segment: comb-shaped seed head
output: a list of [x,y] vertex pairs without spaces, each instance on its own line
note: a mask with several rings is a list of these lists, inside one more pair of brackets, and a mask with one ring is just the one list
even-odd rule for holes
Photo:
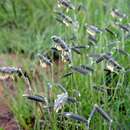
[[87,25],[89,26],[85,26],[87,27],[87,31],[90,36],[95,37],[97,35],[95,34],[102,33],[102,30],[97,27],[92,25]]
[[69,51],[69,47],[68,46],[65,42],[65,41],[61,39],[61,37],[55,35],[50,38],[58,45],[56,46],[60,46],[64,51]]
[[40,60],[41,66],[45,68],[48,66],[52,66],[53,65],[50,59],[49,60],[46,56],[39,54],[38,55],[38,56]]
[[71,25],[75,25],[76,24],[72,19],[71,17],[60,12],[56,12],[57,14],[57,20],[62,23],[66,25],[67,26]]
[[30,95],[23,95],[23,96],[28,98],[30,100],[43,103],[46,104],[47,102],[47,101],[46,97],[41,96],[37,95],[32,96]]
[[122,19],[127,19],[129,17],[127,15],[121,12],[117,9],[112,9],[111,15],[113,16],[111,17],[118,18],[119,18],[120,22]]
[[71,112],[64,112],[63,115],[68,118],[70,118],[74,120],[76,120],[87,124],[88,122],[86,118],[81,116],[77,114],[75,114]]
[[61,5],[68,9],[73,9],[74,11],[75,8],[73,4],[68,0],[58,0],[58,5],[60,6]]
[[61,77],[64,78],[70,76],[74,73],[73,72],[69,72],[65,74]]
[[101,113],[101,115],[105,120],[109,122],[109,130],[111,127],[111,125],[113,121],[109,115],[100,107],[96,104],[95,104],[89,116],[88,121],[88,128],[90,126],[90,122],[91,122],[93,115],[94,117],[95,112],[98,112],[100,115]]
[[20,68],[12,67],[0,67],[0,71],[1,73],[14,74],[14,73],[17,74],[21,73],[20,69],[21,70]]
[[115,50],[121,54],[123,54],[125,56],[129,56],[129,53],[124,50],[120,48],[114,48]]
[[76,67],[73,66],[70,68],[76,72],[78,72],[84,75],[88,74],[89,71],[80,66],[78,67],[74,66]]

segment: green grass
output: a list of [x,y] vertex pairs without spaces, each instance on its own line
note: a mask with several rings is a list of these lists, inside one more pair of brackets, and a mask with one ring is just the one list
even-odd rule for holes
[[[66,42],[71,45],[73,43],[87,45],[89,44],[87,36],[88,35],[84,29],[85,24],[91,25],[95,25],[102,29],[111,24],[114,20],[110,14],[113,7],[114,8],[118,8],[120,11],[125,13],[129,16],[130,9],[129,6],[130,3],[129,0],[112,0],[108,1],[104,0],[73,0],[74,5],[77,6],[82,3],[87,10],[76,11],[78,10],[66,12],[65,13],[73,19],[79,21],[79,29],[75,29],[73,26],[67,27],[59,23],[55,19],[56,15],[54,12],[56,8],[59,12],[64,10],[57,8],[57,4],[56,0],[52,1],[52,0],[4,0],[0,2],[0,54],[7,53],[14,53],[19,56],[22,52],[23,60],[21,60],[21,64],[24,70],[28,72],[31,78],[33,89],[33,94],[37,94],[47,96],[47,82],[54,83],[52,76],[48,76],[44,70],[40,68],[37,62],[38,60],[36,57],[37,53],[47,51],[52,45],[51,35],[58,35],[65,39]],[[96,91],[91,87],[95,85],[100,86],[105,85],[106,79],[105,73],[104,71],[105,63],[95,64],[91,64],[92,60],[86,55],[90,54],[95,53],[113,52],[113,55],[120,64],[125,68],[130,68],[130,58],[114,51],[112,48],[108,48],[108,44],[112,42],[117,40],[121,41],[118,46],[123,49],[130,53],[129,39],[125,41],[124,37],[125,33],[118,29],[111,29],[118,34],[118,37],[113,37],[107,33],[104,33],[98,36],[98,41],[96,45],[84,50],[82,55],[80,56],[74,53],[73,54],[73,64],[75,65],[86,64],[93,67],[95,71],[91,75],[83,76],[77,73],[72,76],[62,79],[60,79],[57,81],[64,85],[68,92],[70,96],[74,96],[78,99],[78,104],[70,105],[65,105],[61,112],[67,111],[71,112],[76,113],[85,117],[88,118],[91,111],[94,105],[97,104],[101,105],[101,101],[104,102],[102,106],[104,110],[108,113],[113,120],[112,128],[115,130],[120,126],[122,130],[123,129],[130,130],[130,98],[129,94],[130,90],[130,84],[129,73],[119,72],[118,75],[107,87],[109,87],[116,90],[111,97],[104,93],[100,93]],[[57,126],[61,124],[64,128],[66,130],[70,129],[75,130],[76,126],[80,125],[80,129],[86,129],[84,124],[80,124],[70,119],[67,120],[63,119],[59,119],[62,122],[58,123],[58,114],[54,112],[50,113],[50,116],[44,109],[42,115],[37,104],[34,103],[21,96],[24,92],[24,83],[20,78],[15,86],[18,86],[18,94],[15,98],[11,97],[12,103],[9,105],[21,127],[26,129],[31,130],[30,126],[26,123],[28,119],[29,124],[31,123],[31,119],[35,116],[34,130],[40,130],[40,120],[42,117],[45,124],[46,130],[52,129],[55,130],[61,129]],[[91,123],[91,128],[98,130],[108,130],[108,125],[99,114],[96,114]],[[55,86],[52,91],[52,103],[57,94],[59,91]],[[13,62],[13,58],[6,62],[10,65],[16,66],[18,63]],[[76,42],[69,40],[74,34],[77,38]],[[59,72],[61,75],[69,70],[66,64],[64,72]],[[122,23],[125,24],[129,23],[130,17],[126,20],[123,20]],[[75,96],[77,91],[81,94],[80,98]],[[121,106],[125,108],[125,113],[121,110]],[[35,71],[36,67],[38,70],[38,75],[36,75]],[[55,71],[55,68],[52,69]],[[29,58],[33,57],[33,59]]]

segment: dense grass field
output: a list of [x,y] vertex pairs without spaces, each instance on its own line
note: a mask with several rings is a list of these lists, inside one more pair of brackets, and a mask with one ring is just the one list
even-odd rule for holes
[[[4,100],[12,112],[18,124],[20,130],[92,130],[130,130],[130,49],[130,14],[130,0],[72,0],[67,6],[55,0],[0,0],[0,67],[1,77],[7,73],[13,81],[15,88],[15,94],[13,94],[8,91],[7,84],[4,84],[4,97],[0,99]],[[14,68],[5,68],[7,67],[16,67]]]

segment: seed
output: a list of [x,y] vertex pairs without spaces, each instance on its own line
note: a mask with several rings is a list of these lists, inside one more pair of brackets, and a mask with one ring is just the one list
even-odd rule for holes
[[126,51],[119,48],[116,48],[115,50],[122,54],[126,56],[130,56],[129,55]]
[[62,51],[61,56],[62,56],[62,60],[69,63],[69,64],[72,63],[72,57],[71,50],[67,50],[69,51]]
[[70,1],[66,0],[58,0],[58,5],[61,5],[65,7],[66,8],[73,9],[74,11],[75,8]]
[[[21,75],[23,79],[28,88],[27,87],[28,92],[32,93],[31,92],[32,88],[31,90],[31,84],[29,78],[29,77],[26,72],[23,72],[21,68],[9,67],[0,67],[0,71],[1,73],[12,74],[19,74],[17,75],[21,77]],[[4,78],[3,76],[2,78]]]
[[122,29],[127,32],[129,32],[130,30],[128,27],[129,26],[119,24],[118,26]]
[[107,93],[107,91],[104,87],[94,86],[92,87],[97,91],[105,93]]
[[72,72],[70,72],[65,74],[61,77],[64,78],[70,76],[74,73]]
[[23,96],[28,98],[29,99],[37,102],[46,103],[47,101],[47,99],[45,97],[37,95],[33,96],[27,95],[23,95]]
[[21,73],[20,69],[21,70],[20,68],[10,67],[0,67],[0,71],[1,73],[14,74],[12,73],[20,74]]
[[71,47],[71,50],[77,53],[77,54],[81,54],[80,49],[73,47]]
[[114,66],[118,68],[118,69],[122,69],[123,67],[119,65],[117,61],[114,60],[111,54],[112,53],[107,53],[103,55],[104,58]]
[[71,45],[71,50],[77,53],[77,54],[81,54],[80,49],[85,49],[89,47],[90,46],[78,45],[73,45],[72,47]]
[[89,35],[90,33],[90,36],[95,37],[97,33],[102,33],[102,30],[95,26],[91,25],[87,26],[87,31]]
[[48,66],[52,66],[52,62],[50,61],[51,60],[46,57],[46,56],[39,54],[38,54],[40,61],[41,66],[45,68]]
[[96,63],[99,63],[105,59],[108,60],[111,58],[111,53],[107,53],[103,54],[99,57],[96,59]]
[[117,25],[120,29],[125,31],[128,32],[130,31],[130,29],[128,25],[123,25],[119,23],[115,23],[115,25]]
[[72,66],[71,69],[84,75],[88,74],[89,71],[80,66],[81,67],[76,67]]
[[113,16],[111,17],[117,18],[121,19],[119,20],[125,19],[129,18],[128,17],[126,14],[122,13],[117,9],[112,9],[111,15]]
[[111,34],[111,35],[116,37],[116,34],[108,28],[105,28],[105,30]]
[[91,121],[93,116],[94,116],[94,115],[96,111],[96,107],[94,106],[89,116],[88,121],[88,128],[89,126]]
[[88,67],[90,66],[81,65],[81,67],[89,71],[93,72],[94,70],[95,69]]
[[112,120],[108,114],[100,107],[99,107],[96,103],[94,107],[96,108],[96,111],[100,113],[103,117],[103,118],[109,122],[112,122]]
[[67,102],[72,103],[76,103],[76,99],[73,97],[68,97]]
[[115,62],[115,60],[111,58],[111,59],[108,60],[111,64],[119,69],[123,69],[123,67],[118,64],[116,60]]
[[56,22],[57,21],[60,23],[65,24],[62,22],[64,21],[59,18],[56,18]]
[[70,50],[68,46],[65,42],[66,41],[62,40],[59,36],[55,36],[55,35],[50,38],[56,43],[57,47],[60,47],[62,49],[56,48],[59,50],[69,51]]
[[71,112],[64,112],[63,115],[68,118],[70,118],[74,120],[76,120],[84,123],[88,123],[87,119],[77,114],[75,114]]
[[57,16],[58,21],[62,21],[62,24],[63,22],[66,26],[73,25],[74,25],[75,22],[73,21],[71,17],[68,16],[63,14],[64,13],[58,12],[56,12],[58,16],[58,18]]
[[96,59],[96,63],[99,63],[104,60],[104,56],[102,55]]
[[114,66],[118,68],[118,69],[122,69],[123,67],[119,65],[117,61],[114,60],[111,54],[112,53],[104,53],[106,54],[102,54],[96,61],[96,63],[99,63],[105,59],[106,60]]
[[92,110],[88,119],[88,128],[90,126],[90,122],[91,122],[93,115],[94,117],[95,112],[97,112],[101,114],[103,118],[109,122],[109,129],[111,126],[111,124],[113,121],[107,113],[100,107],[96,104],[95,104]]
[[78,45],[73,45],[72,48],[81,49],[85,49],[89,47],[90,46]]
[[102,56],[107,60],[110,60],[108,59],[112,58],[112,53],[111,52],[107,52]]

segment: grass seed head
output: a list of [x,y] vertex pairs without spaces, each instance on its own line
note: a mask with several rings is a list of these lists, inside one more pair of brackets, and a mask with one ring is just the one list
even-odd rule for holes
[[97,36],[96,35],[96,34],[104,32],[102,30],[97,27],[92,25],[87,25],[89,26],[86,26],[88,34],[92,36],[93,37]]
[[90,125],[90,123],[92,119],[96,112],[98,112],[100,115],[101,113],[101,115],[105,120],[109,122],[109,125],[111,125],[112,121],[113,121],[109,115],[100,107],[96,104],[95,104],[89,116],[88,121],[88,128]]
[[[67,27],[71,25],[74,25],[75,22],[72,20],[72,18],[60,12],[56,12],[57,14],[57,18],[56,19],[60,22],[65,24]],[[61,22],[61,21],[62,21],[63,22]]]
[[20,68],[12,67],[0,67],[0,71],[1,73],[14,74],[20,74],[21,73],[20,69],[21,70]]
[[71,69],[75,71],[75,72],[79,72],[80,74],[85,75],[89,73],[89,71],[82,67],[81,66],[77,67],[72,66]]
[[64,51],[68,51],[69,53],[69,49],[70,50],[68,46],[62,38],[61,40],[61,37],[55,35],[51,37],[51,38],[58,48],[57,49],[61,51],[63,50]]
[[86,118],[81,116],[77,114],[75,114],[71,112],[64,112],[63,115],[64,116],[71,119],[82,122],[83,123],[88,123],[87,119]]
[[104,119],[111,123],[112,121],[111,117],[100,107],[96,104],[93,106],[97,109],[95,110],[100,113]]
[[120,48],[115,48],[116,51],[125,56],[129,56],[129,53],[124,50]]
[[53,65],[50,59],[49,60],[46,56],[39,54],[38,54],[40,61],[41,66],[44,68],[46,68],[48,66],[52,66]]
[[107,32],[113,36],[116,37],[118,36],[114,33],[116,32],[114,32],[110,29],[107,27],[105,29],[106,33]]
[[64,78],[70,76],[74,73],[72,72],[70,72],[65,74],[61,77]]
[[33,96],[29,95],[24,95],[22,96],[26,97],[30,100],[43,103],[46,104],[47,102],[47,101],[46,97],[41,96],[37,95]]
[[58,4],[60,8],[62,6],[68,9],[73,9],[74,11],[75,8],[73,4],[68,0],[58,0]]
[[120,21],[122,21],[122,19],[127,19],[129,17],[127,15],[121,12],[117,9],[112,9],[111,14],[113,18],[119,18]]

